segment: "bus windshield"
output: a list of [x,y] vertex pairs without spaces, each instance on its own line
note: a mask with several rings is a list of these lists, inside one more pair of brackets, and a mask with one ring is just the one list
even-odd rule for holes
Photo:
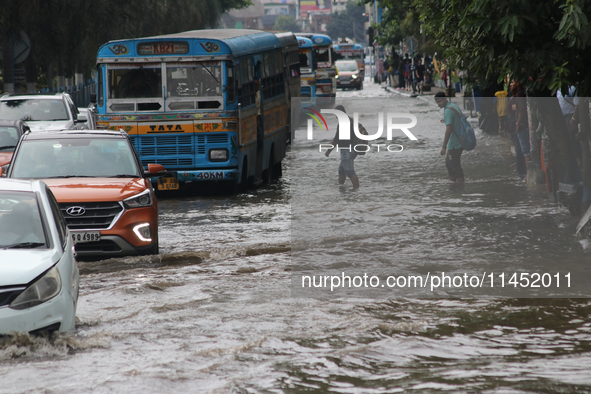
[[214,62],[186,63],[167,63],[166,70],[166,75],[167,97],[201,97],[222,96],[222,65],[220,61]]
[[132,64],[108,65],[108,98],[116,99],[137,98],[157,98],[162,97],[162,76],[160,63],[153,63],[138,65]]
[[115,99],[150,98],[163,98],[163,82],[166,87],[166,97],[201,97],[222,96],[222,64],[219,60],[214,62],[197,62],[165,63],[166,80],[163,80],[162,73],[163,68],[162,63],[138,64],[126,64],[108,65],[108,98]]
[[314,57],[315,61],[318,65],[318,67],[330,67],[331,63],[330,48],[326,47],[327,48],[315,48],[314,51]]
[[309,50],[307,49],[302,49],[304,50],[299,50],[299,59],[300,67],[306,69],[312,68],[311,67],[311,63],[310,58],[311,55]]

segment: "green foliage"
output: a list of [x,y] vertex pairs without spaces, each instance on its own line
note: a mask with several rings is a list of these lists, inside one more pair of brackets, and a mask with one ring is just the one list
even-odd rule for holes
[[300,29],[295,20],[292,16],[284,15],[279,15],[276,20],[274,27],[275,30],[284,31],[299,32]]
[[216,27],[219,22],[221,14],[231,8],[242,8],[251,4],[251,0],[57,0],[0,0],[0,41],[5,41],[20,30],[25,30],[30,37],[32,54],[38,67],[44,70],[51,64],[55,66],[62,65],[66,76],[72,76],[77,66],[82,68],[87,75],[94,67],[99,46],[111,40],[173,33],[182,31]]
[[586,15],[591,15],[591,0],[412,0],[411,9],[418,13],[428,35],[435,38],[437,44],[444,48],[452,67],[466,70],[470,73],[484,79],[496,78],[500,81],[508,74],[534,88],[556,90],[563,84],[574,84],[579,90],[579,95],[583,96],[591,94],[591,79],[586,77],[591,58],[589,47],[591,40],[591,28]]
[[327,34],[335,41],[339,38],[346,37],[354,39],[357,42],[364,42],[366,38],[364,28],[364,24],[367,19],[368,18],[363,16],[365,9],[364,7],[351,0],[347,4],[345,12],[338,14],[333,14],[331,21],[327,26]]

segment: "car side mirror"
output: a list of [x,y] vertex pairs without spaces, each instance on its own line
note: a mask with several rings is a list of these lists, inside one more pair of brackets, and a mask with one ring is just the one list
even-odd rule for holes
[[86,123],[87,121],[87,119],[85,118],[83,119],[76,119],[75,123]]
[[148,174],[154,175],[157,174],[161,173],[166,172],[165,168],[161,165],[159,164],[149,163],[148,166]]

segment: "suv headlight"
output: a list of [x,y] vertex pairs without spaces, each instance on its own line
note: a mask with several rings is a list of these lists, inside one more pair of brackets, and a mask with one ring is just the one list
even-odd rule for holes
[[153,199],[150,190],[145,191],[127,199],[123,200],[124,205],[128,208],[134,208],[149,207],[153,205]]
[[61,278],[56,265],[49,270],[39,279],[31,285],[24,291],[8,306],[13,309],[20,310],[30,308],[45,302],[53,298],[59,294],[62,286]]

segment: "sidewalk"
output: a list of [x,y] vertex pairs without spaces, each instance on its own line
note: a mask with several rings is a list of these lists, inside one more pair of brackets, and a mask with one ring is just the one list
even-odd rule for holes
[[[421,94],[409,92],[405,90],[398,90],[390,86],[382,86],[386,91],[397,94],[401,96],[411,98],[415,98],[422,101],[432,105],[436,105],[433,96],[438,92],[444,92],[444,89],[432,86],[430,92],[425,92]],[[468,113],[464,112],[464,114],[469,122],[470,122],[475,129],[479,129],[479,121],[478,116],[472,116]],[[462,93],[456,92],[455,98],[454,102],[461,108],[463,107],[462,102],[464,97]]]

